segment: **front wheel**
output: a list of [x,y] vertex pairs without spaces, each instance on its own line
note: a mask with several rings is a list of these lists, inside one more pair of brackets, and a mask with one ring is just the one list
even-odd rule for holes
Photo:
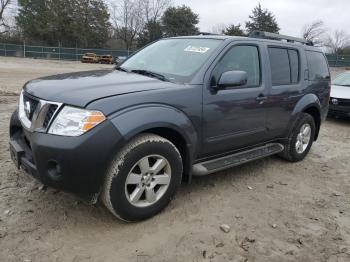
[[314,140],[316,128],[315,127],[315,122],[312,116],[306,113],[302,113],[298,121],[284,146],[285,146],[284,151],[279,155],[283,158],[291,162],[297,162],[303,160],[306,156],[310,150]]
[[111,165],[107,173],[102,194],[102,199],[107,208],[116,216],[121,219],[127,221],[138,221],[146,219],[155,215],[168,205],[181,182],[182,172],[182,158],[177,148],[168,140],[157,135],[149,134],[142,134],[131,141],[118,153]]

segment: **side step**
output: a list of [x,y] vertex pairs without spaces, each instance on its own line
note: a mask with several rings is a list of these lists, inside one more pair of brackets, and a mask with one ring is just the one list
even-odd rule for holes
[[262,158],[282,152],[284,149],[284,145],[277,143],[270,143],[260,147],[255,148],[223,157],[207,161],[195,164],[192,168],[193,175],[198,176],[202,176],[206,175],[222,170],[236,166],[255,160]]

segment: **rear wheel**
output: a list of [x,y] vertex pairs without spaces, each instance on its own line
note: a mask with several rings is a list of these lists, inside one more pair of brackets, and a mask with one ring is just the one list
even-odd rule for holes
[[298,121],[284,146],[285,146],[284,151],[279,155],[283,158],[291,162],[295,162],[303,160],[310,150],[314,140],[316,128],[315,127],[315,122],[312,116],[306,113],[302,113]]
[[143,134],[134,139],[123,149],[117,155],[107,173],[102,195],[102,199],[107,208],[115,215],[119,218],[126,221],[139,221],[153,216],[158,213],[167,206],[181,182],[182,172],[182,161],[181,156],[177,148],[168,140],[156,135],[150,134]]

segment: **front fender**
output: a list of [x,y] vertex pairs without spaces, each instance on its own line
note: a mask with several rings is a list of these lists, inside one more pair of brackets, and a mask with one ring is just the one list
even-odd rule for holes
[[136,106],[118,111],[109,117],[110,120],[122,135],[126,141],[140,133],[153,128],[168,128],[173,130],[180,134],[185,139],[190,155],[193,156],[195,152],[195,147],[197,144],[198,138],[197,133],[192,123],[185,113],[171,106],[158,104],[146,104]]

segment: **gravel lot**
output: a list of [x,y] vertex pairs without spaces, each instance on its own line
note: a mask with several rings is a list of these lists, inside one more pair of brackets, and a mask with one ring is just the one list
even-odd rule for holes
[[[91,65],[72,62],[60,62],[0,57],[0,261],[58,261],[237,261],[317,261],[344,262],[350,260],[350,121],[338,120],[329,120],[323,125],[319,140],[314,145],[309,155],[303,162],[292,164],[285,162],[277,157],[272,157],[202,178],[196,178],[191,185],[182,185],[175,199],[166,210],[159,215],[142,223],[127,224],[115,219],[100,203],[92,207],[81,197],[51,189],[46,189],[22,171],[16,170],[9,157],[8,144],[8,125],[11,113],[16,107],[20,88],[26,81],[36,77],[58,73],[99,68],[108,68],[112,66]],[[224,233],[219,227],[223,224],[230,225],[230,232]]]

